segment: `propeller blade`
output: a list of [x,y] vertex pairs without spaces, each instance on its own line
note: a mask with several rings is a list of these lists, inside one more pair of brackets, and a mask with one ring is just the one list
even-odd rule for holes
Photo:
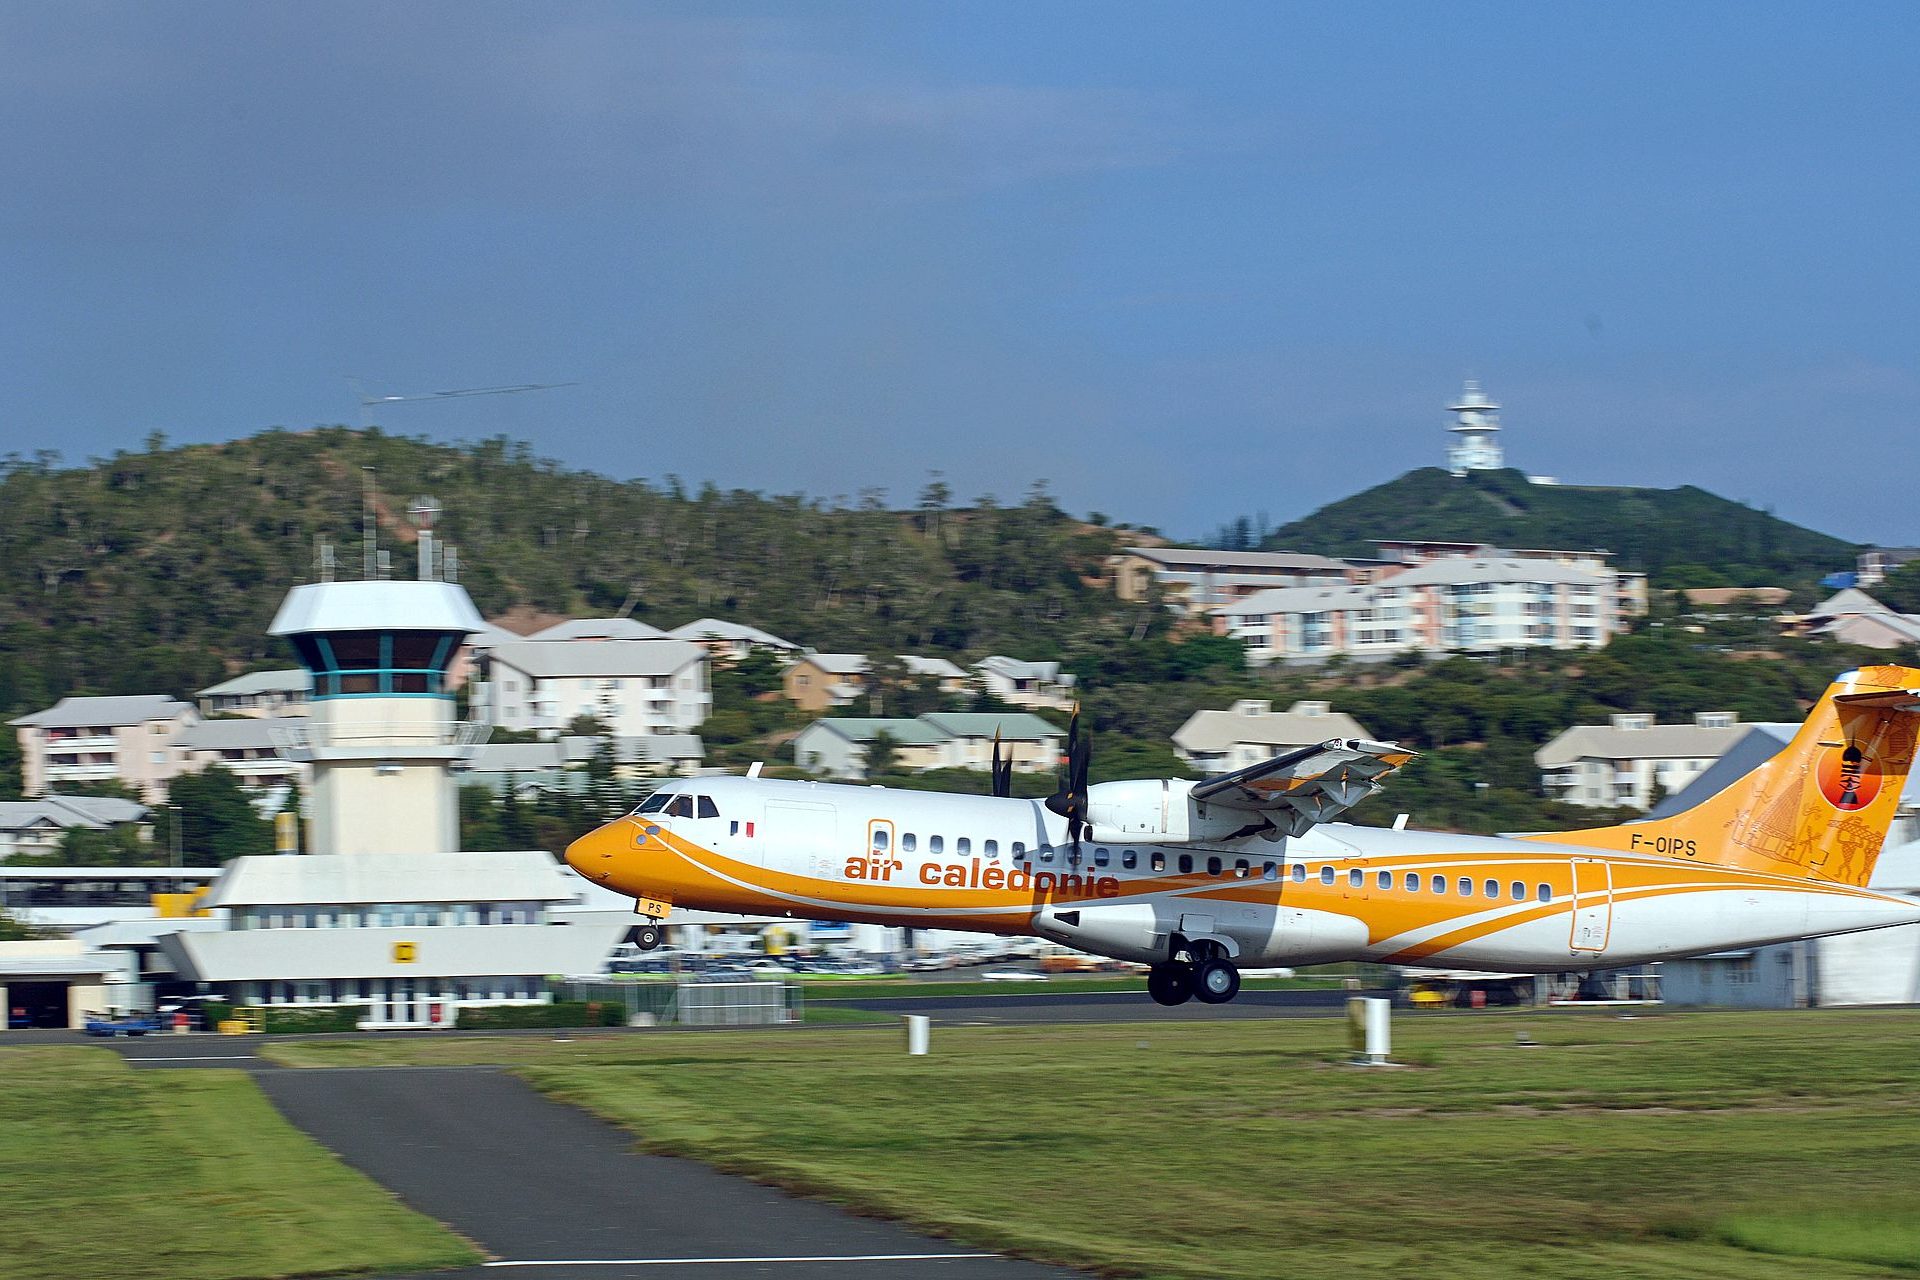
[[990,777],[991,794],[996,797],[1009,797],[1011,788],[1010,759],[1003,764],[1001,738],[997,726],[994,738]]

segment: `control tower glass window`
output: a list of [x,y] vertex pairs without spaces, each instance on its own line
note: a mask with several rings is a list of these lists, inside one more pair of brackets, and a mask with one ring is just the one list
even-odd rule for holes
[[447,632],[369,630],[313,633],[291,637],[303,663],[313,672],[315,699],[355,696],[445,695],[444,675],[462,636]]

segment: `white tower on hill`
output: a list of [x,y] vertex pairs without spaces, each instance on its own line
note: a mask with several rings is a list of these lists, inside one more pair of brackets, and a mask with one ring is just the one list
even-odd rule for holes
[[1448,407],[1457,420],[1447,428],[1454,436],[1447,449],[1448,468],[1454,476],[1463,476],[1472,470],[1497,470],[1504,466],[1503,451],[1497,439],[1499,429],[1499,406],[1485,394],[1476,380],[1468,379],[1458,400]]

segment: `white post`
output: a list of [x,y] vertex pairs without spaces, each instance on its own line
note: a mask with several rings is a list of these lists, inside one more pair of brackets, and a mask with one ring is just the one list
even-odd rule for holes
[[929,1051],[930,1029],[930,1017],[925,1015],[902,1015],[906,1027],[907,1039],[907,1051],[910,1056],[926,1056]]
[[1350,1041],[1356,1065],[1385,1065],[1390,1052],[1390,1001],[1384,998],[1370,997],[1352,997],[1348,1001]]

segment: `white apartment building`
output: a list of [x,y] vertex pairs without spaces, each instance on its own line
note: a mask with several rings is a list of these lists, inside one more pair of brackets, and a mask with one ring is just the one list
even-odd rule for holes
[[1182,615],[1197,616],[1218,605],[1227,604],[1256,592],[1304,585],[1358,581],[1362,572],[1348,562],[1312,554],[1289,552],[1224,551],[1198,548],[1131,546],[1116,553],[1106,562],[1118,598],[1131,601],[1143,600],[1156,583],[1167,608]]
[[1622,627],[1611,579],[1578,567],[1551,562],[1489,556],[1435,560],[1364,586],[1303,587],[1264,592],[1213,610],[1216,633],[1240,639],[1247,645],[1249,664],[1323,661],[1336,655],[1373,660],[1403,653],[1488,652],[1524,647],[1576,648],[1601,646]]
[[1615,714],[1607,726],[1574,726],[1563,731],[1535,753],[1545,791],[1552,798],[1583,806],[1649,808],[1653,803],[1656,783],[1664,795],[1676,794],[1713,765],[1731,747],[1751,730],[1730,711],[1710,711],[1697,713],[1691,724],[1656,724],[1650,714]]
[[200,690],[195,694],[202,715],[238,715],[258,717],[305,714],[313,686],[311,673],[303,668],[248,673]]
[[193,706],[162,694],[111,697],[65,697],[54,707],[9,721],[17,731],[22,756],[23,790],[28,797],[41,796],[66,784],[118,780],[134,790],[149,804],[164,798],[168,781],[185,768],[186,754],[172,744],[177,734],[200,719]]
[[596,717],[616,738],[691,731],[704,722],[711,710],[707,649],[689,641],[665,638],[644,640],[531,640],[495,646],[487,655],[483,706],[489,723],[503,728],[557,735],[579,716]]
[[308,766],[280,755],[279,748],[301,734],[308,727],[305,715],[297,717],[285,717],[208,720],[189,726],[174,738],[172,746],[184,754],[180,773],[198,772],[218,763],[234,775],[242,785],[257,793],[267,793],[295,782],[305,785],[309,779]]
[[1224,773],[1261,763],[1287,750],[1321,743],[1331,739],[1371,739],[1366,730],[1348,714],[1334,711],[1328,701],[1299,700],[1283,712],[1274,712],[1270,700],[1244,699],[1225,710],[1197,710],[1173,736],[1176,752],[1191,768],[1208,775]]
[[1062,672],[1058,661],[1028,662],[1000,655],[991,655],[974,665],[973,671],[985,693],[1010,705],[1059,710],[1068,710],[1074,705],[1076,676]]
[[774,634],[746,624],[711,618],[701,618],[665,632],[669,637],[697,643],[708,649],[714,661],[724,664],[739,661],[756,649],[769,653],[780,659],[790,659],[802,652],[802,647]]

